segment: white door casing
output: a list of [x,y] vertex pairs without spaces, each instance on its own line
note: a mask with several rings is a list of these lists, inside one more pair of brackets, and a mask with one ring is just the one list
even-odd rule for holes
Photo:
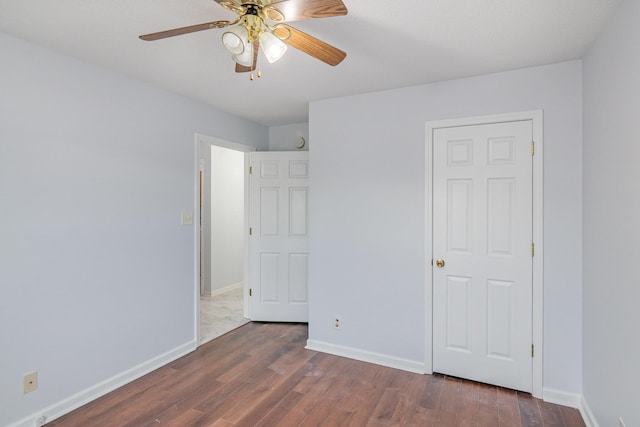
[[[195,315],[194,320],[196,335],[195,342],[200,343],[201,338],[200,329],[200,278],[203,267],[202,260],[209,257],[203,258],[203,245],[211,245],[209,234],[210,226],[204,227],[210,220],[211,201],[207,199],[207,192],[209,195],[211,190],[207,190],[207,177],[211,173],[209,164],[205,161],[203,179],[204,188],[201,190],[200,171],[201,159],[206,156],[204,152],[210,152],[212,146],[222,147],[245,153],[245,170],[246,170],[244,191],[245,209],[244,215],[245,221],[245,229],[249,230],[247,209],[249,205],[248,176],[249,157],[248,153],[255,151],[255,147],[229,141],[202,134],[195,133],[195,151],[196,171],[195,178],[194,223],[200,225],[194,228],[195,234],[195,242],[196,260],[195,264],[196,290],[194,294]],[[244,269],[245,295],[243,309],[244,317],[248,317],[248,279],[249,273],[248,232],[244,236]],[[200,191],[202,191],[203,202],[202,213],[200,207]]]
[[250,164],[251,172],[249,178],[250,197],[249,218],[250,227],[249,248],[250,278],[249,315],[252,320],[259,321],[308,322],[308,310],[307,284],[308,276],[308,223],[307,219],[308,195],[308,152],[256,152],[250,154]]
[[[541,111],[433,122],[427,124],[427,263],[427,337],[426,372],[440,372],[530,392],[539,397],[542,391],[542,257],[542,201],[541,158],[532,161],[532,141],[536,139],[537,155],[541,155]],[[444,259],[445,265],[440,269],[436,264],[436,259]],[[536,257],[532,257],[532,242],[536,242]],[[536,357],[532,358],[532,343],[537,348]]]

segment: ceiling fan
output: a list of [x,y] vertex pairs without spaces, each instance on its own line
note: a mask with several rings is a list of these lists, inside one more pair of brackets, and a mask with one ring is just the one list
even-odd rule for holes
[[348,11],[342,0],[214,0],[221,6],[239,15],[234,21],[220,20],[138,36],[142,40],[151,41],[209,29],[230,27],[222,34],[223,45],[231,54],[236,64],[235,71],[241,73],[256,70],[259,49],[261,49],[269,62],[273,63],[282,57],[286,51],[288,45],[304,52],[332,66],[339,64],[346,56],[345,52],[295,28],[284,22],[315,18],[321,18],[346,15]]

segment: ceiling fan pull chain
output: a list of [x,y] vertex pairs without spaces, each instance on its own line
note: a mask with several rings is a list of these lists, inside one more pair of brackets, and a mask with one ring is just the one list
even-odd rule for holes
[[[257,77],[260,78],[261,78],[261,71],[259,68],[257,72]],[[250,80],[252,81],[254,80],[254,76],[252,71],[250,74]]]

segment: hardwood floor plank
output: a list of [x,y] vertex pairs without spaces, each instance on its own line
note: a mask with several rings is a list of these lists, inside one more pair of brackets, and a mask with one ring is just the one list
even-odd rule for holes
[[499,387],[498,386],[496,400],[497,405],[498,427],[519,427],[522,425],[517,396],[517,392]]
[[425,386],[427,376],[408,372],[400,372],[394,377],[391,387],[399,387],[400,392],[398,402],[390,421],[392,425],[406,426],[410,424],[414,418],[416,408],[419,408],[423,390]]
[[537,401],[540,412],[543,424],[546,427],[552,427],[563,426],[564,422],[561,411],[558,406],[542,401]]
[[366,364],[366,366],[362,366],[361,374],[352,385],[350,392],[344,400],[340,402],[338,406],[342,409],[353,413],[355,415],[351,419],[350,426],[365,426],[369,421],[378,401],[393,378],[395,371],[392,369],[370,364]]
[[406,425],[406,426],[411,427],[418,427],[433,426],[436,416],[433,410],[426,409],[421,407],[416,407],[412,417]]
[[[201,404],[194,408],[206,414],[193,425],[198,426],[204,426],[208,425],[225,414],[241,402],[251,402],[251,397],[266,391],[267,387],[258,383],[238,382],[226,383],[215,395],[214,395]],[[258,375],[266,379],[272,374],[268,373],[259,373]]]
[[298,348],[291,352],[284,354],[267,367],[278,373],[284,374],[301,368],[312,358],[317,354],[317,352],[305,349],[304,346],[298,345]]
[[[266,413],[271,420],[276,416],[284,417],[287,413],[279,414],[277,413],[269,415],[272,410],[279,406],[287,407],[289,411],[293,409],[305,394],[295,390],[297,385],[306,377],[312,377],[318,381],[318,376],[313,376],[314,369],[324,360],[328,359],[314,352],[306,350],[309,353],[305,356],[310,359],[302,365],[296,366],[285,380],[271,390],[271,392],[260,401],[253,405],[251,410],[235,423],[242,426],[252,426],[262,421]],[[295,398],[296,405],[291,405],[290,399],[293,395]],[[283,376],[287,373],[279,371]]]
[[[269,361],[263,357],[249,357],[232,367],[228,368],[225,372],[220,372],[219,380],[230,381],[234,380],[238,382],[247,384],[240,389],[243,390],[250,390],[252,405],[237,403],[230,407],[222,407],[217,396],[213,396],[207,401],[201,400],[201,405],[214,405],[216,415],[220,411],[226,410],[222,416],[232,418],[232,421],[236,421],[244,415],[252,410],[256,400],[259,401],[269,394],[269,387],[283,381],[285,376],[277,373],[272,370],[265,367],[273,357],[272,354],[274,351],[271,347],[269,336],[264,329],[260,332],[267,337],[262,341],[269,344],[264,346],[265,352],[268,356]],[[288,347],[286,342],[289,341],[292,335],[299,334],[306,338],[306,329],[300,329],[290,328],[291,334],[286,336],[284,348]],[[232,395],[239,392],[239,390],[229,390]],[[285,335],[278,334],[278,338],[284,339]],[[261,382],[261,386],[255,386],[255,382]],[[236,366],[241,366],[242,370],[240,373]],[[230,371],[233,375],[229,375]],[[265,414],[261,414],[260,418]]]
[[213,423],[208,426],[210,427],[234,427],[234,424],[228,421],[221,418],[219,419],[218,419]]
[[139,426],[149,427],[161,425],[164,427],[182,427],[193,423],[204,415],[203,413],[194,409],[181,410],[176,407],[178,406],[174,406],[165,411],[160,415],[152,420],[150,420],[145,424],[139,424]]
[[[139,397],[155,387],[157,383],[165,381],[178,372],[170,366],[165,366],[155,371],[132,382],[118,389],[119,393],[110,393],[79,408],[66,415],[69,420],[63,425],[70,427],[84,427],[87,419],[91,420],[97,426],[103,425],[108,426],[113,420],[114,414],[120,413],[130,405],[130,402],[134,402],[138,401]],[[56,420],[54,426],[60,425],[61,420]]]
[[319,425],[323,427],[328,427],[345,426],[350,424],[354,414],[350,412],[334,407],[329,416]]
[[262,332],[263,324],[259,323],[249,323],[201,346],[195,351],[171,363],[170,366],[175,369],[184,371],[189,370],[193,372],[197,371],[201,365],[203,361],[216,359],[232,355],[238,356],[244,353],[245,348],[247,341],[259,343],[261,339],[267,339]]
[[476,424],[482,426],[496,426],[499,424],[498,419],[498,406],[497,387],[485,384],[478,384],[478,399],[477,414],[475,414]]
[[[255,423],[263,417],[264,413],[269,410],[288,393],[293,388],[293,384],[300,381],[302,376],[306,374],[306,370],[294,369],[287,371],[274,372],[272,369],[257,363],[253,370],[271,371],[270,380],[262,379],[256,382],[256,391],[247,400],[251,402],[251,406],[245,403],[238,403],[227,411],[222,417],[236,424],[241,422],[246,425],[251,422]],[[263,365],[271,365],[274,362],[262,360]],[[311,352],[304,357],[309,360],[313,352]],[[256,378],[255,373],[252,378]]]
[[[244,411],[231,418],[238,425],[247,426],[251,426],[255,425],[274,409],[278,407],[287,407],[289,411],[295,407],[290,400],[294,395],[296,404],[301,400],[304,395],[294,389],[313,369],[321,358],[311,357],[316,352],[310,352],[307,356],[310,359],[302,366],[297,366],[288,373],[281,371],[278,374],[284,379],[277,384],[273,386],[269,392],[260,400],[252,404],[248,411]],[[278,415],[278,413],[270,414],[270,419]],[[287,414],[281,414],[280,417],[282,417]]]
[[282,425],[299,425],[317,404],[320,399],[332,384],[332,378],[330,372],[330,368],[332,364],[341,361],[328,357],[323,357],[320,362],[314,368],[300,383],[302,387],[296,387],[295,390],[303,395],[300,401],[282,420]]
[[[250,380],[256,368],[266,369],[269,365],[273,363],[284,354],[291,351],[296,348],[299,348],[299,344],[296,340],[296,335],[297,329],[287,329],[289,333],[285,334],[277,334],[275,338],[270,342],[264,345],[258,347],[254,347],[251,351],[246,352],[249,356],[247,359],[224,372],[218,379],[220,382],[243,381]],[[256,352],[259,347],[261,352]]]
[[[180,410],[185,410],[190,408],[194,408],[202,412],[200,407],[206,404],[207,401],[214,398],[227,385],[215,379],[219,376],[217,370],[208,371],[205,366],[197,375],[178,375],[169,382],[162,386],[150,391],[150,397],[156,396],[156,399],[149,399],[145,401],[144,407],[149,409],[133,419],[134,423],[141,421],[141,417],[155,417],[171,406],[175,406]],[[141,400],[139,403],[144,404]]]
[[475,418],[478,412],[478,390],[479,386],[478,383],[461,381],[456,398],[457,400],[457,408],[456,412],[455,425],[459,427],[471,427],[475,425]]
[[458,408],[459,395],[458,394],[461,387],[461,381],[450,377],[445,377],[442,386],[442,390],[439,404],[435,413],[436,417],[432,425],[435,426],[454,426],[455,424],[456,416]]
[[444,377],[440,374],[435,374],[431,375],[427,375],[426,378],[423,391],[419,403],[422,408],[430,409],[434,409],[438,407],[440,403],[441,394],[444,382]]
[[400,389],[391,387],[385,389],[377,403],[371,416],[367,426],[377,425],[381,423],[384,424],[390,424],[392,417],[399,402],[400,396]]
[[255,406],[272,394],[273,389],[269,384],[262,383],[247,384],[249,390],[242,399],[237,401],[227,409],[221,412],[221,417],[235,424],[252,412]]
[[564,406],[559,406],[563,419],[565,425],[569,427],[585,427],[584,421],[578,409],[568,407]]
[[[323,423],[330,414],[336,405],[336,403],[333,399],[325,398],[323,394],[314,404],[313,404],[311,408],[302,419],[300,425],[312,427],[319,426]],[[329,388],[325,393],[329,392]]]
[[295,385],[294,390],[303,394],[306,394],[310,390],[323,378],[324,378],[329,371],[333,363],[333,358],[326,354],[318,353],[311,359],[309,364],[305,365],[305,374],[301,379],[299,383]]
[[585,427],[578,410],[542,402],[527,394],[441,375],[422,375],[304,349],[307,336],[307,325],[250,323],[200,347],[195,351],[48,424],[59,427],[149,427],[158,425],[181,427],[325,426],[330,427],[356,426],[449,427],[475,426],[480,427],[515,427],[546,426]]
[[529,395],[525,393],[517,392],[518,402],[521,418],[521,422],[523,427],[527,427],[542,426],[543,424],[539,408],[536,401]]
[[[236,427],[243,427],[262,426],[267,427],[279,425],[282,425],[282,419],[299,403],[303,396],[302,394],[294,391],[291,391],[283,396],[270,410],[258,411],[248,415],[235,424]],[[267,413],[263,416],[260,416],[264,413]],[[260,417],[257,421],[254,419]]]

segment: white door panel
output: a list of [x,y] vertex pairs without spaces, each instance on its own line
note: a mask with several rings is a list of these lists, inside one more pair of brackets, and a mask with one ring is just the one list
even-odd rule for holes
[[256,152],[249,155],[252,172],[250,176],[250,219],[251,233],[249,246],[250,278],[250,319],[260,321],[308,322],[307,282],[308,248],[307,212],[308,200],[308,152]]
[[444,267],[433,264],[433,371],[526,391],[531,391],[532,371],[531,349],[532,339],[532,159],[531,155],[532,121],[524,121],[433,129],[433,257],[444,260]]

